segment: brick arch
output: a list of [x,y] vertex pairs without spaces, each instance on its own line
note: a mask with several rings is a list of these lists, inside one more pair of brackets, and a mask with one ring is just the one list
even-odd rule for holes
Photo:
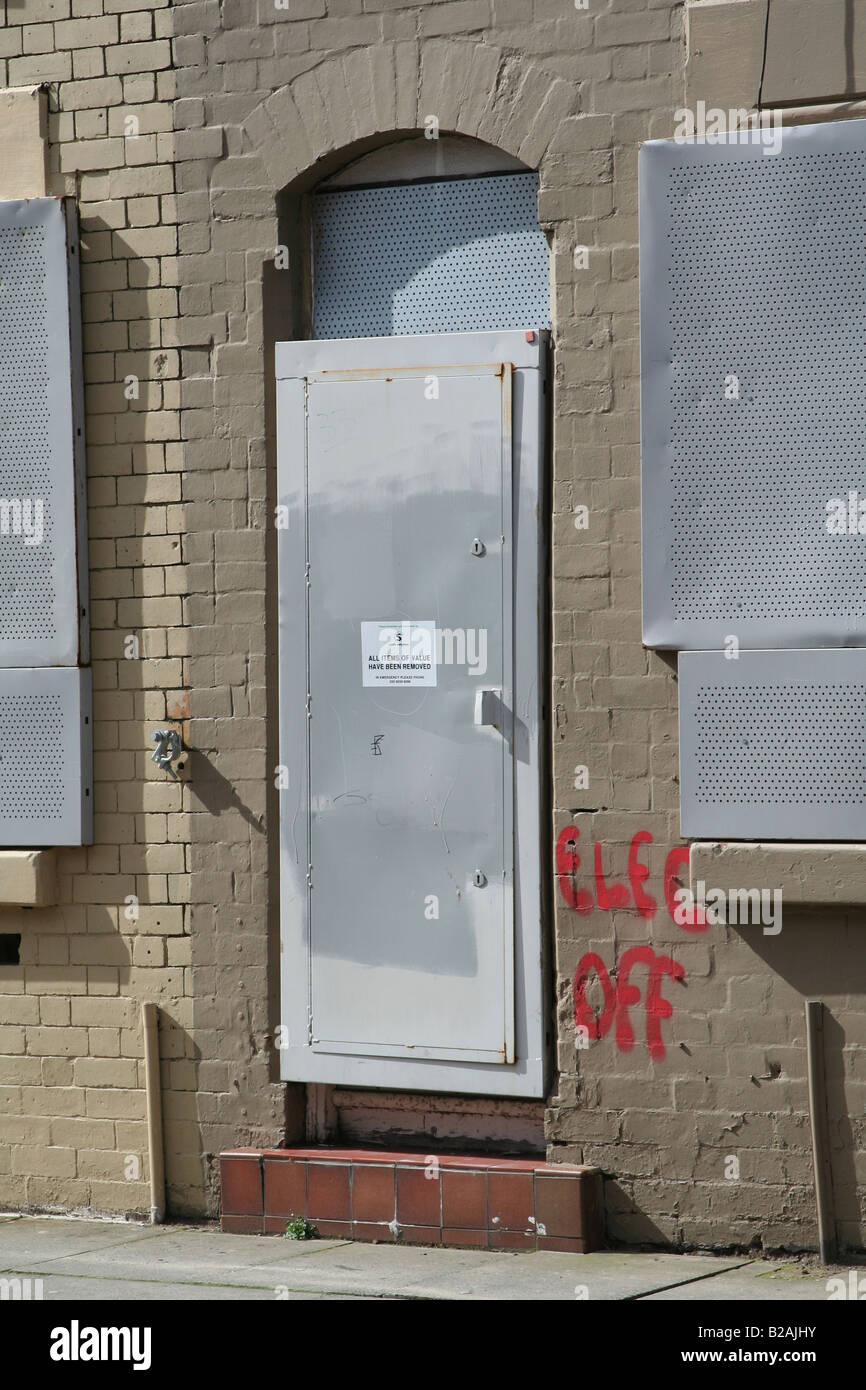
[[533,59],[479,41],[434,39],[420,45],[403,41],[355,51],[330,59],[293,79],[254,108],[242,126],[245,149],[259,156],[274,191],[319,180],[350,159],[398,134],[423,131],[426,116],[436,115],[442,132],[469,136],[498,147],[543,173],[545,154],[554,141],[560,123],[579,111],[578,84],[552,74]]

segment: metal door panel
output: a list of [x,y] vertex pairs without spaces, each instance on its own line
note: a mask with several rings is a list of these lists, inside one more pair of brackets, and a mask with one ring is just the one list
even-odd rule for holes
[[[347,366],[346,343],[278,344],[277,368],[281,376],[278,397],[280,531],[281,761],[289,783],[282,795],[283,1022],[290,1034],[283,1067],[285,1077],[537,1094],[542,1083],[538,847],[538,559],[541,405],[538,339],[533,369],[513,373],[509,357],[527,358],[529,334],[509,333],[378,340],[364,347],[362,368]],[[435,624],[441,639],[434,684],[404,687],[363,684],[362,624]],[[523,789],[526,869],[515,903],[513,811],[515,780]],[[486,633],[486,667],[465,652],[449,633]],[[484,708],[498,727],[475,724],[476,691],[494,691]],[[517,532],[523,585],[517,609],[512,535]],[[515,691],[514,612],[525,640]],[[438,378],[439,400],[424,397],[431,373]],[[512,526],[512,456],[518,524]],[[519,416],[519,441],[512,446],[513,409]],[[509,353],[484,360],[493,342]],[[487,547],[483,556],[472,553],[476,537]],[[308,652],[309,686],[301,678]],[[436,898],[439,917],[425,914]]]
[[[309,382],[307,398],[310,710],[312,993],[313,1044],[333,1051],[341,1045],[473,1052],[505,1057],[504,957],[510,950],[510,851],[505,842],[503,784],[507,733],[489,739],[471,722],[477,683],[503,688],[504,679],[503,574],[511,563],[503,507],[510,488],[510,395],[510,375],[497,367],[479,375],[470,368],[441,378],[439,401],[425,399],[424,371]],[[440,663],[432,687],[364,687],[361,677],[361,624],[434,620],[438,630],[486,633],[486,670],[477,681],[465,665]],[[437,898],[439,919],[425,917],[425,900]],[[473,539],[484,538],[486,554],[474,556]],[[483,888],[472,882],[475,870],[486,876]],[[502,704],[510,709],[510,680]]]
[[522,368],[539,370],[548,335],[529,331],[502,330],[493,332],[435,333],[416,335],[403,339],[372,337],[332,340],[309,340],[280,342],[275,345],[276,376],[279,381],[310,378],[321,374],[366,369],[370,372],[442,367],[453,370],[461,366],[509,362],[515,370]]

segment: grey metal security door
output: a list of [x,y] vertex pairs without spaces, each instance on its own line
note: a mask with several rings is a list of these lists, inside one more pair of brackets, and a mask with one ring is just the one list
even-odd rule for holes
[[[503,791],[510,774],[510,678],[503,690],[510,639],[510,604],[504,609],[504,575],[510,573],[510,364],[440,369],[438,401],[425,399],[425,369],[359,370],[336,382],[324,374],[310,378],[307,397],[310,699],[310,778],[318,801],[311,812],[313,982],[312,1046],[327,1050],[424,1051],[424,1056],[469,1055],[480,1060],[511,1060],[513,1045],[510,893],[512,849]],[[501,691],[503,715],[495,738],[472,722],[479,680]],[[436,630],[463,634],[461,647],[437,651]],[[485,647],[486,669],[481,676],[468,665],[467,636],[477,661]],[[442,1045],[441,1018],[451,1018],[447,1048]]]
[[[536,1093],[541,1082],[540,991],[539,965],[538,832],[537,620],[527,625],[528,603],[515,609],[513,497],[524,510],[538,491],[541,346],[539,335],[511,332],[278,345],[279,402],[282,841],[284,1074],[293,1078]],[[515,761],[526,766],[521,807],[527,829],[536,828],[515,903]],[[537,614],[537,519],[527,510],[526,560],[533,565],[531,607]],[[522,706],[515,701],[514,613],[520,631],[535,634],[519,664]],[[523,489],[513,487],[515,405],[522,442]]]

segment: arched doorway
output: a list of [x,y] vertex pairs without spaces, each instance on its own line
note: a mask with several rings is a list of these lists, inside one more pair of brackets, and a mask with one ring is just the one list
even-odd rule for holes
[[421,136],[369,152],[307,193],[304,202],[306,336],[276,343],[278,496],[280,766],[287,775],[280,796],[282,1019],[289,1035],[280,1057],[285,1080],[533,1097],[545,1094],[541,810],[544,747],[545,453],[550,308],[547,242],[537,222],[537,175],[513,158],[466,138]]

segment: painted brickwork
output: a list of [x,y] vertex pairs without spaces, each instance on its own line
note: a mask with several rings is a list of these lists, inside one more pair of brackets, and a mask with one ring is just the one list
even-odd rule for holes
[[21,967],[0,967],[0,1202],[3,1206],[145,1212],[149,1208],[140,1000],[155,999],[162,1005],[169,1182],[180,1209],[201,1209],[204,1180],[195,1116],[189,971],[187,791],[159,773],[149,760],[149,731],[183,712],[188,636],[185,614],[177,321],[177,225],[173,155],[171,12],[168,6],[131,4],[126,0],[9,0],[0,29],[0,86],[48,85],[49,193],[77,196],[80,208],[94,693],[95,770],[95,843],[89,848],[58,850],[59,908],[0,909],[0,930],[21,932]]
[[[670,0],[483,0],[287,0],[181,0],[171,10],[116,0],[9,0],[0,39],[0,83],[50,82],[53,188],[79,194],[83,220],[94,666],[97,676],[97,844],[62,854],[64,908],[31,913],[23,975],[0,971],[0,1203],[143,1210],[145,1186],[123,1182],[122,1154],[143,1152],[138,1000],[161,1002],[170,1207],[177,1212],[216,1209],[215,1152],[303,1138],[303,1089],[276,1083],[276,848],[274,623],[272,341],[301,334],[302,194],[353,156],[437,116],[440,128],[493,143],[540,171],[539,219],[550,236],[556,354],[553,441],[553,848],[558,1076],[547,1106],[340,1092],[324,1106],[339,1138],[426,1134],[537,1145],[544,1132],[549,1160],[599,1165],[606,1172],[609,1231],[627,1241],[807,1246],[816,1241],[806,1096],[803,997],[816,995],[831,1005],[829,1084],[839,1236],[862,1247],[866,1013],[862,910],[790,913],[778,939],[750,927],[684,931],[668,913],[678,834],[676,688],[673,664],[642,649],[640,627],[637,151],[643,139],[673,134],[673,111],[712,82],[712,100],[755,101],[742,76],[753,71],[756,1],[691,9]],[[171,787],[150,770],[146,738],[187,685],[191,691],[191,786]],[[774,102],[833,99],[838,63],[809,76],[779,28],[767,72]],[[578,996],[589,1033],[575,1040],[573,977],[583,961],[587,988]],[[141,660],[123,661],[123,635],[140,634]],[[124,897],[136,893],[142,904],[137,925],[123,920]],[[293,271],[273,271],[276,245],[290,246]],[[732,48],[727,11],[750,12]],[[127,373],[141,375],[140,401],[122,398]],[[651,970],[661,1008],[646,1029]],[[687,29],[701,21],[701,50],[687,51]],[[130,140],[123,122],[138,112],[141,130]],[[575,508],[588,507],[588,528],[575,528]],[[791,3],[790,34],[806,20]]]

